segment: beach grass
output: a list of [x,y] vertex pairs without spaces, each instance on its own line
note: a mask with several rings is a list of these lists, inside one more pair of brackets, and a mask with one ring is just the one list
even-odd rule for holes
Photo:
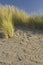
[[43,16],[36,15],[32,16],[30,16],[26,13],[19,9],[13,6],[10,6],[6,5],[4,6],[0,6],[0,29],[1,27],[4,32],[6,38],[12,37],[14,33],[14,30],[15,26],[20,26],[18,25],[22,26],[26,26],[33,29],[40,29],[41,30],[42,29],[43,31]]
[[12,20],[12,14],[8,6],[6,6],[1,8],[0,9],[1,13],[0,14],[0,26],[4,32],[4,34],[6,38],[11,37],[13,36],[14,32],[14,30]]
[[43,20],[42,16],[37,16],[35,15],[34,17],[30,17],[28,21],[28,27],[33,28],[31,29],[36,29],[43,30]]

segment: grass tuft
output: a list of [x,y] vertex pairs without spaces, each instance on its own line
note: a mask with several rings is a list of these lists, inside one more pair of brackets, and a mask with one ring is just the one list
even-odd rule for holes
[[6,38],[11,37],[13,36],[14,32],[14,30],[12,20],[12,14],[10,10],[10,8],[5,6],[4,8],[3,6],[3,11],[1,8],[0,20],[0,25],[2,29],[4,32],[4,34]]

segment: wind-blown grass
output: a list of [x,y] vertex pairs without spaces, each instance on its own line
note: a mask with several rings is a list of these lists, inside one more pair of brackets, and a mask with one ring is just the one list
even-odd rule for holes
[[38,16],[40,15],[36,16],[38,15],[32,16],[30,16],[26,14],[26,13],[19,9],[13,6],[9,6],[5,5],[7,6],[0,6],[0,27],[4,32],[4,34],[6,38],[11,37],[13,36],[14,32],[14,26],[18,26],[18,25],[22,26],[26,26],[33,29],[43,29],[43,16]]
[[13,19],[14,25],[25,25],[25,23],[26,23],[29,16],[24,12],[19,10],[20,9],[15,9],[15,13],[13,13]]
[[0,25],[2,29],[4,32],[4,34],[6,38],[11,37],[13,36],[14,32],[13,24],[12,23],[12,13],[10,11],[9,7],[4,7],[4,8],[0,10],[1,11],[0,16]]
[[30,21],[28,23],[28,27],[32,28],[33,29],[41,29],[39,30],[43,29],[43,18],[40,16],[33,16],[35,17],[30,17],[28,21]]

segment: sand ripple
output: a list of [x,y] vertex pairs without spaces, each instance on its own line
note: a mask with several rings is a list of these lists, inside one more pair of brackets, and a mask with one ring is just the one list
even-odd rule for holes
[[43,32],[35,31],[30,30],[25,28],[26,29],[22,28],[24,29],[20,28],[22,29],[18,28],[18,30],[16,27],[16,30],[14,34],[13,38],[7,39],[0,39],[0,65],[43,65]]

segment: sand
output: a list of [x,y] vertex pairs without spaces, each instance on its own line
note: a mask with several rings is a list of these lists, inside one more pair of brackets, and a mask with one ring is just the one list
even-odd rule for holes
[[33,30],[30,29],[25,27],[19,27],[21,26],[15,28],[15,32],[13,37],[8,39],[4,39],[0,38],[0,65],[43,65],[43,31]]

